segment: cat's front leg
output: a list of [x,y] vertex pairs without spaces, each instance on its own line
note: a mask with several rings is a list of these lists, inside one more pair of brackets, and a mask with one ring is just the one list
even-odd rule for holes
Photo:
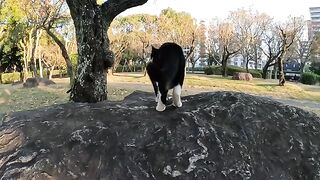
[[176,107],[182,107],[181,96],[181,89],[182,91],[181,85],[178,85],[174,87],[173,90],[173,105]]
[[161,112],[165,110],[166,109],[166,105],[162,102],[161,97],[161,93],[158,93],[157,103],[156,110]]

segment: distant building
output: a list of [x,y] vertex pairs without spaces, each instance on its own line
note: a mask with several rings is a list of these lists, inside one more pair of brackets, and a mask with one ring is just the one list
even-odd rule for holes
[[308,37],[309,39],[313,38],[313,37],[315,33],[319,33],[320,31],[320,7],[311,7],[309,8],[310,14],[310,20],[308,22]]
[[[246,68],[246,64],[244,63],[246,63],[243,59],[242,55],[239,54],[231,58],[230,59],[228,63],[230,65],[238,66],[239,67]],[[260,59],[258,59],[257,69],[261,69],[260,70],[265,66],[266,62],[266,60],[262,58]],[[249,61],[248,68],[251,69],[255,69],[255,63],[256,65],[255,61]]]

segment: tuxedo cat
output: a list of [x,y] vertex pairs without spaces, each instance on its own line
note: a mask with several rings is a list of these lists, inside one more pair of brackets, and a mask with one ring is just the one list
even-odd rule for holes
[[184,56],[182,48],[176,43],[167,42],[161,45],[159,49],[152,47],[151,57],[152,61],[147,65],[146,69],[152,83],[156,97],[157,104],[156,109],[158,111],[164,111],[166,107],[167,101],[167,96],[168,90],[173,89],[173,105],[177,107],[182,107],[181,96],[181,91],[185,75],[185,68],[186,60]]

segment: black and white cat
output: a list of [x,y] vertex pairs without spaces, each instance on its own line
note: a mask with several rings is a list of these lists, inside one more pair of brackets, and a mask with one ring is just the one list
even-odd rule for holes
[[181,96],[181,92],[184,79],[185,75],[185,68],[186,60],[184,56],[182,48],[176,43],[167,42],[161,45],[159,49],[152,47],[151,57],[152,61],[147,65],[146,69],[152,83],[156,97],[157,104],[156,109],[158,111],[164,111],[166,107],[168,90],[173,89],[173,105],[177,107],[182,107]]

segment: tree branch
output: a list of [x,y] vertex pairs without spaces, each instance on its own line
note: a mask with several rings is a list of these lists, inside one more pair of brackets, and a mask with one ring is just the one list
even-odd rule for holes
[[108,0],[101,5],[103,15],[106,20],[111,21],[118,15],[124,11],[128,9],[133,7],[138,6],[145,4],[148,0]]

